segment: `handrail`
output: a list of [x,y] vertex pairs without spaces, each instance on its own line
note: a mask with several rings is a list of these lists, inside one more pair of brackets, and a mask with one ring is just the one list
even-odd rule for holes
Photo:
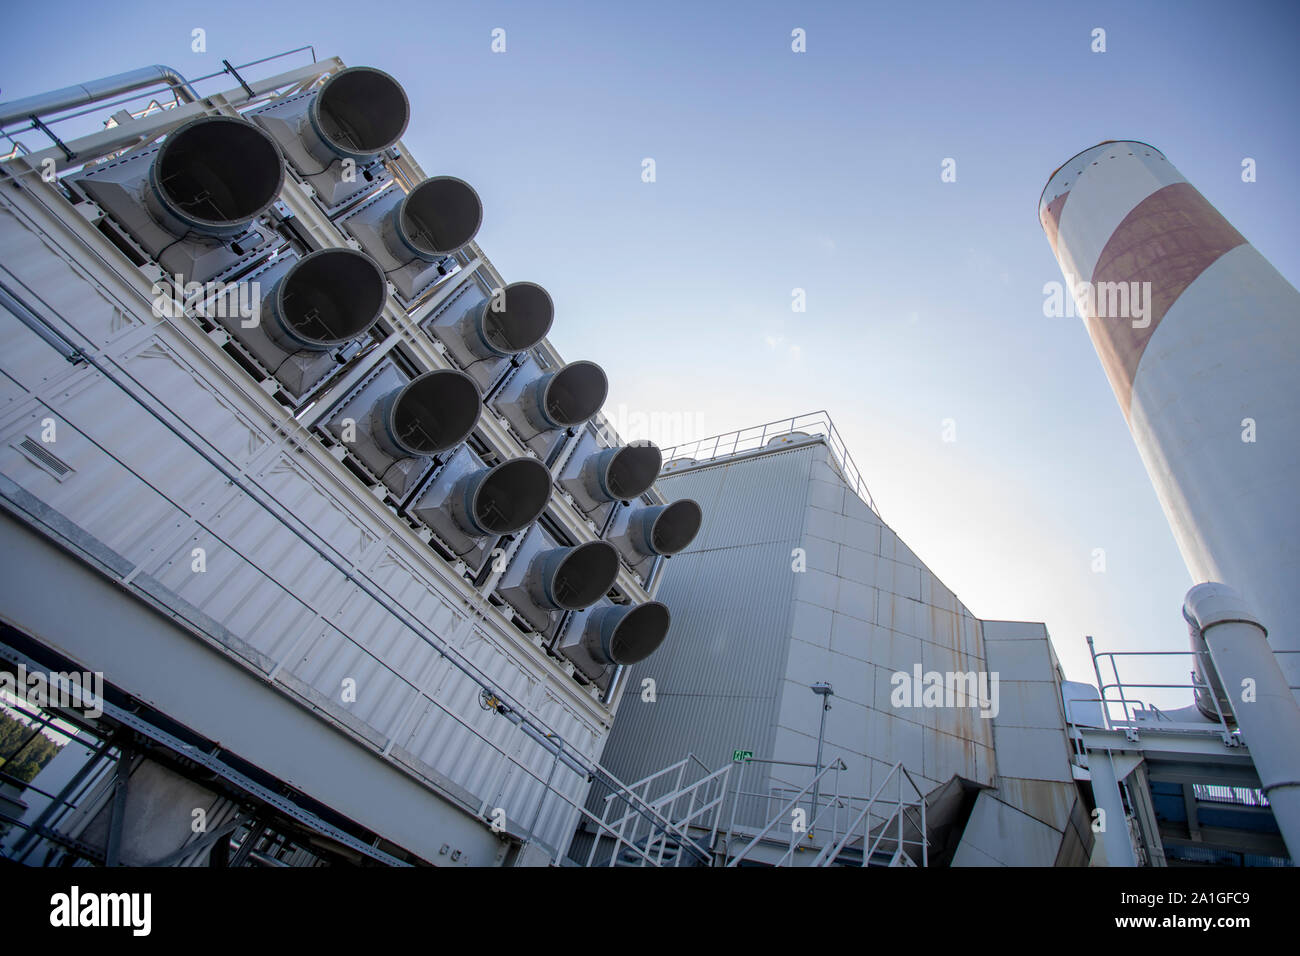
[[806,793],[828,773],[833,770],[847,770],[847,765],[838,757],[814,776],[811,781],[790,800],[782,808],[753,838],[748,844],[727,863],[727,867],[734,867],[751,851],[786,814],[798,804],[800,798]]
[[[1165,651],[1115,651],[1097,652],[1092,636],[1088,636],[1087,640],[1097,679],[1099,698],[1075,698],[1067,702],[1066,719],[1073,724],[1071,702],[1099,703],[1105,729],[1114,730],[1132,727],[1150,726],[1137,718],[1134,713],[1139,710],[1156,714],[1158,718],[1175,724],[1154,705],[1125,693],[1128,689],[1189,690],[1193,692],[1193,701],[1203,694],[1213,703],[1219,731],[1227,743],[1236,733],[1220,703],[1220,699],[1208,679],[1202,680],[1193,669],[1190,683],[1136,682],[1124,680],[1120,675],[1117,659],[1123,657],[1141,657],[1190,656],[1200,661],[1205,674],[1214,673],[1213,661],[1207,661],[1205,652],[1196,649]],[[1108,659],[1115,680],[1108,682],[1103,678],[1100,663],[1101,659]],[[1110,709],[1114,706],[1119,706],[1123,717],[1117,720]],[[1112,690],[1118,693],[1118,700],[1108,695]],[[1178,727],[1191,729],[1191,725],[1178,723]]]
[[[587,866],[594,865],[595,855],[604,837],[609,836],[615,841],[607,865],[615,866],[625,846],[640,857],[641,865],[661,866],[669,843],[675,841],[680,848],[673,865],[679,865],[683,855],[688,852],[706,864],[712,863],[712,854],[690,837],[689,828],[696,819],[723,804],[726,792],[726,779],[731,769],[730,763],[683,786],[682,780],[685,768],[693,764],[707,771],[707,767],[693,753],[627,787],[627,793],[641,803],[640,807],[634,806],[621,791],[604,796],[605,810],[600,818],[590,817],[597,828],[587,859]],[[653,799],[649,799],[649,784],[674,772],[679,774],[673,789]],[[610,819],[613,797],[619,797],[630,808],[616,819]],[[690,798],[685,813],[678,819],[673,808],[684,798]],[[649,823],[644,837],[638,837],[641,820]],[[718,819],[715,813],[710,841],[716,837]],[[721,781],[717,794],[709,796],[714,781]],[[705,796],[696,807],[701,792]],[[647,818],[647,809],[655,819]]]
[[799,432],[824,439],[834,461],[857,496],[879,517],[879,511],[846,445],[827,411],[819,410],[704,438],[663,449],[663,461],[670,465],[674,459],[689,458],[701,463],[747,451],[756,451],[766,447],[768,442],[783,435]]
[[915,843],[919,841],[903,841],[901,815],[906,807],[912,806],[912,802],[903,803],[901,792],[902,781],[904,776],[918,796],[922,814],[921,843],[923,850],[924,862],[928,863],[928,835],[924,830],[925,802],[924,795],[900,760],[893,765],[864,808],[847,828],[844,835],[838,842],[826,844],[810,865],[815,867],[827,865],[838,857],[855,834],[859,825],[868,820],[873,807],[890,781],[896,778],[899,792],[894,805],[898,808],[883,820],[885,824],[874,842],[869,847],[870,827],[868,822],[863,834],[863,866],[866,866],[871,856],[888,830],[888,823],[898,816],[900,820],[898,832],[898,846],[900,850],[904,842]]

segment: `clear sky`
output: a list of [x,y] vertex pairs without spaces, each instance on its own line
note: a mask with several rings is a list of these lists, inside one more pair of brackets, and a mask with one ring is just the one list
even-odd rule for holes
[[[508,280],[540,281],[558,302],[552,339],[565,358],[598,360],[611,377],[606,413],[657,413],[678,427],[650,436],[664,445],[822,408],[833,415],[886,520],[979,617],[1046,621],[1069,678],[1093,681],[1083,635],[1093,633],[1102,649],[1186,649],[1180,602],[1191,582],[1081,321],[1043,316],[1043,284],[1062,278],[1037,219],[1037,197],[1051,172],[1073,154],[1106,138],[1151,142],[1293,283],[1300,282],[1300,191],[1296,187],[1300,4],[1290,2],[952,3],[393,3],[82,3],[73,3],[9,5],[0,46],[0,98],[5,100],[157,62],[194,77],[310,42],[319,54],[386,69],[406,86],[414,113],[405,141],[429,174],[454,173],[474,183],[486,205],[480,243]],[[1242,158],[1256,159],[1258,182],[1241,182]],[[941,162],[956,159],[957,182],[940,182]],[[206,29],[207,53],[191,51],[193,28]],[[1106,53],[1090,52],[1095,27],[1106,30]],[[806,53],[791,51],[793,29],[806,30]],[[805,289],[807,312],[791,311],[793,289]],[[1105,549],[1106,572],[1092,572],[1093,548]],[[492,53],[493,29],[505,30],[506,52]],[[655,182],[642,182],[643,159],[655,160]],[[943,420],[955,420],[956,442],[943,442]]]

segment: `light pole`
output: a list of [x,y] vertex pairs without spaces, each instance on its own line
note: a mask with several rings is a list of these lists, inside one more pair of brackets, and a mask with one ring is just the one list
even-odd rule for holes
[[822,769],[822,761],[826,714],[830,709],[830,697],[834,695],[832,685],[828,682],[819,682],[811,685],[811,690],[822,699],[822,708],[816,759],[815,776],[812,798],[812,815],[809,822],[809,834],[811,835],[814,829],[813,822],[816,818],[819,799],[820,781],[819,777]]

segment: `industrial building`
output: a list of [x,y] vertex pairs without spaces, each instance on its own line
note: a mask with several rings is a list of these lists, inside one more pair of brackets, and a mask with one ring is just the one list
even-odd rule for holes
[[[401,141],[414,116],[400,83],[380,69],[306,57],[306,48],[195,79],[155,66],[0,106],[0,128],[27,141],[0,162],[0,548],[0,668],[10,712],[67,742],[31,781],[0,771],[0,857],[28,865],[877,866],[1288,864],[1300,835],[1295,678],[1269,650],[1294,651],[1295,511],[1284,502],[1294,464],[1295,292],[1159,156],[1105,143],[1058,170],[1043,196],[1043,222],[1068,278],[1154,282],[1157,313],[1140,333],[1118,332],[1081,307],[1197,582],[1184,611],[1192,633],[1185,713],[1148,707],[1120,678],[1115,653],[1094,653],[1097,685],[1066,681],[1043,623],[978,620],[884,522],[830,417],[819,412],[667,450],[621,440],[600,412],[608,384],[598,363],[561,358],[546,336],[558,316],[541,277],[503,277],[474,239],[493,202],[456,175],[428,175]],[[1207,327],[1222,299],[1255,322],[1240,367],[1207,366]],[[1241,450],[1203,434],[1211,409],[1220,420],[1253,418],[1282,437]],[[1247,707],[1231,693],[1245,679],[1259,686],[1259,705]],[[102,128],[76,137],[59,131],[89,116]],[[1146,253],[1175,248],[1173,266]]]
[[[698,538],[668,563],[660,594],[678,622],[662,653],[628,669],[628,688],[604,761],[620,779],[641,781],[687,752],[711,770],[733,764],[732,799],[726,804],[714,849],[730,863],[797,865],[1085,865],[1094,845],[1087,791],[1079,786],[1064,710],[1061,670],[1043,624],[978,620],[881,518],[830,417],[818,412],[673,449],[658,487],[669,500],[697,500],[706,515]],[[677,780],[660,778],[649,800],[669,799]],[[654,696],[635,694],[649,680]]]
[[[6,575],[0,594],[5,672],[40,676],[62,694],[13,698],[35,733],[46,726],[74,739],[32,782],[6,778],[4,856],[29,864],[544,864],[562,858],[593,781],[621,790],[598,763],[630,663],[653,652],[670,628],[669,612],[653,597],[663,556],[690,541],[699,513],[665,515],[653,485],[662,457],[652,445],[623,446],[599,414],[608,383],[595,362],[563,362],[546,339],[555,308],[542,285],[504,279],[473,239],[490,208],[462,178],[426,175],[401,142],[411,112],[402,86],[384,71],[312,60],[271,76],[277,57],[192,81],[155,66],[0,107],[7,132],[46,138],[50,147],[11,155],[0,169],[0,290],[3,385],[0,485]],[[103,130],[64,142],[57,122],[89,112],[106,119]],[[119,108],[143,95],[155,99],[135,114]],[[629,810],[655,816],[629,792]]]

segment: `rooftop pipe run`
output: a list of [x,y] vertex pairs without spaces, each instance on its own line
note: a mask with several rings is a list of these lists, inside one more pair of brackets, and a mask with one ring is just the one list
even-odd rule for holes
[[200,98],[182,74],[173,68],[161,65],[154,65],[6,103],[0,104],[0,128],[19,120],[40,117],[86,105],[165,82],[179,99],[187,103],[195,102]]

